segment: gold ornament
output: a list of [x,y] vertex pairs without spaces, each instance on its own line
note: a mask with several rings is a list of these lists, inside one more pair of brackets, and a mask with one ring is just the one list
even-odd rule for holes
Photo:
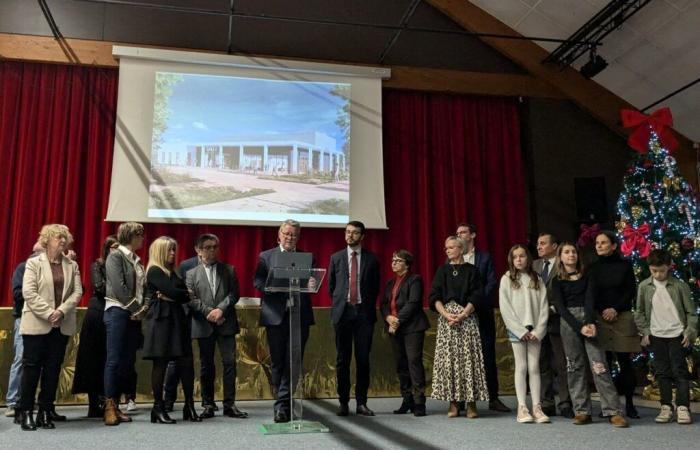
[[694,240],[694,244],[695,248],[696,248],[700,249],[700,236],[696,236]]
[[673,182],[671,178],[665,176],[664,178],[663,176],[663,183],[666,188],[672,187],[671,186]]
[[[625,220],[615,221],[615,226],[618,232],[622,233],[627,224]],[[696,241],[696,247],[700,248],[700,239],[699,237]]]
[[642,207],[637,205],[638,206],[632,206],[631,209],[632,217],[636,220],[637,220],[641,217],[643,213],[643,209]]
[[634,273],[637,277],[641,276],[642,272],[642,268],[638,266],[637,265],[634,269]]
[[689,284],[693,285],[697,283],[697,279],[696,278],[691,276],[688,280]]
[[670,253],[672,257],[677,258],[681,256],[681,252],[680,245],[676,242],[672,242],[668,247],[667,249],[669,253]]

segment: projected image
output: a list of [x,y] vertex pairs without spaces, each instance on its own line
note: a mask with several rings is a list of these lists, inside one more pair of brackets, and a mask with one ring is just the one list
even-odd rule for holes
[[344,223],[349,215],[350,84],[278,80],[156,72],[151,160],[152,179],[149,189],[149,217],[256,220],[278,221],[291,217],[316,221]]

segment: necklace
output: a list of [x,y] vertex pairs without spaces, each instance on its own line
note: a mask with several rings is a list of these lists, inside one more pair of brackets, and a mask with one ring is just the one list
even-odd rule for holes
[[453,277],[457,277],[459,273],[458,268],[461,265],[458,265],[454,264],[452,273]]

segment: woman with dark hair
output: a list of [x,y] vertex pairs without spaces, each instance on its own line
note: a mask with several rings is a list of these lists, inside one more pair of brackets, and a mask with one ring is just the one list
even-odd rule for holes
[[621,415],[619,398],[613,383],[603,348],[599,341],[596,323],[594,300],[592,296],[592,280],[585,271],[576,245],[569,243],[562,243],[558,248],[558,268],[551,282],[550,287],[556,310],[561,316],[560,330],[567,361],[567,376],[569,391],[575,412],[574,425],[584,425],[592,422],[592,406],[586,372],[590,369],[595,386],[600,398],[602,416],[607,418],[614,427],[623,428],[629,425]]
[[100,257],[92,263],[90,272],[93,294],[89,301],[86,313],[82,323],[76,361],[72,390],[72,394],[87,393],[89,401],[88,418],[94,418],[103,417],[103,410],[101,398],[104,394],[104,370],[106,341],[103,317],[105,306],[105,291],[106,285],[105,262],[110,253],[117,250],[119,245],[116,235],[110,235],[104,241]]
[[459,413],[458,402],[466,402],[468,418],[477,418],[476,401],[489,401],[489,395],[486,380],[483,356],[475,312],[483,300],[481,282],[476,267],[463,261],[465,243],[454,235],[445,240],[445,251],[449,262],[438,268],[433,279],[429,300],[431,309],[439,313],[433,372],[432,397],[436,399],[450,402],[447,417],[457,417]]
[[397,363],[397,372],[399,379],[403,402],[399,409],[395,410],[394,414],[403,414],[412,411],[416,417],[425,416],[425,373],[423,363],[423,349],[425,332],[430,326],[427,318],[423,310],[423,282],[421,276],[410,272],[414,257],[407,250],[398,250],[393,253],[391,265],[394,276],[386,285],[380,309],[389,333],[392,337],[392,344]]
[[195,410],[193,397],[194,383],[194,374],[190,322],[189,317],[185,315],[182,305],[191,301],[185,282],[180,278],[175,261],[177,242],[168,236],[161,236],[152,243],[149,249],[149,259],[146,273],[147,285],[146,297],[149,301],[149,308],[144,320],[144,341],[143,358],[152,360],[152,385],[154,404],[151,413],[151,423],[170,424],[176,423],[167,413],[164,406],[163,393],[165,373],[169,361],[175,360],[185,396],[185,403],[183,409],[183,419],[195,422],[202,421]]
[[625,397],[626,405],[626,416],[639,419],[639,415],[633,403],[634,390],[636,385],[636,379],[630,355],[641,351],[639,335],[631,309],[636,297],[636,280],[631,262],[621,257],[618,250],[618,240],[613,232],[605,230],[596,235],[595,248],[599,259],[590,266],[589,275],[592,281],[592,294],[599,317],[598,323],[599,341],[608,354],[608,364],[612,367],[613,357],[616,357],[620,370],[619,374],[618,389]]

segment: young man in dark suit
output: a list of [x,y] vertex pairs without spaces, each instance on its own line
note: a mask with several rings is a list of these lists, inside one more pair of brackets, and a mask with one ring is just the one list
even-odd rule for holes
[[[541,343],[540,362],[540,369],[542,389],[542,399],[541,404],[544,413],[550,416],[556,415],[554,390],[558,391],[559,397],[558,407],[560,415],[567,418],[574,418],[571,399],[569,394],[565,355],[560,330],[560,315],[550,306],[548,322],[548,331]],[[551,281],[558,275],[557,253],[559,241],[552,233],[544,232],[539,234],[537,241],[537,250],[539,258],[533,262],[533,268],[542,278],[547,287],[549,304],[554,305],[550,293]],[[557,382],[555,390],[555,375]]]
[[[301,224],[294,220],[286,220],[281,225],[278,232],[278,245],[268,250],[261,252],[255,274],[254,285],[260,291],[262,299],[260,321],[260,325],[266,327],[269,348],[271,359],[272,382],[276,395],[276,401],[274,405],[274,421],[278,423],[287,422],[291,419],[291,393],[290,382],[295,385],[297,380],[290,380],[289,363],[289,312],[287,305],[289,294],[285,293],[268,293],[264,292],[269,270],[275,266],[275,259],[281,252],[292,252],[301,251],[296,247],[300,234]],[[309,294],[301,294],[300,315],[301,349],[303,360],[303,353],[309,334],[309,327],[314,324],[312,304]]]
[[335,329],[337,354],[336,363],[337,387],[340,405],[337,415],[344,416],[349,414],[350,378],[350,363],[352,359],[354,344],[356,367],[356,384],[355,388],[356,408],[357,415],[374,416],[374,412],[367,407],[367,394],[369,385],[370,369],[369,361],[374,325],[377,319],[376,302],[380,287],[380,279],[379,264],[374,253],[362,248],[361,244],[365,235],[365,225],[358,221],[351,221],[346,225],[345,234],[346,248],[332,255],[328,272],[328,283],[332,300],[331,319]]
[[219,261],[219,238],[212,234],[202,234],[197,240],[197,251],[201,263],[187,272],[186,283],[192,299],[189,305],[192,318],[192,338],[198,341],[200,353],[202,397],[204,410],[200,417],[204,419],[214,417],[214,391],[215,373],[214,354],[218,344],[223,366],[223,415],[235,418],[247,418],[247,413],[240,411],[235,404],[236,380],[236,335],[240,330],[234,305],[239,301],[239,284],[234,267]]
[[496,338],[496,329],[493,310],[494,301],[493,297],[497,282],[493,261],[489,253],[476,250],[475,245],[476,229],[475,225],[468,223],[461,223],[457,226],[456,235],[465,242],[465,248],[464,261],[473,265],[477,268],[484,290],[484,298],[483,307],[477,309],[478,322],[485,368],[487,385],[489,393],[489,410],[508,413],[511,409],[501,402],[498,396],[499,387],[498,383],[495,348]]

